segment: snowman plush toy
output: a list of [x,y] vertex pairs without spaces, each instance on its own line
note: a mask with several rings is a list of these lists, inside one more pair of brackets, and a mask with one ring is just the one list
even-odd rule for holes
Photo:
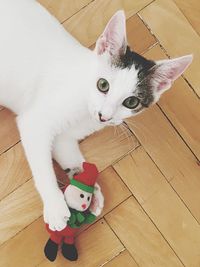
[[51,261],[53,261],[56,259],[59,246],[61,244],[61,251],[64,257],[70,261],[74,261],[78,259],[78,252],[74,243],[75,241],[75,236],[78,230],[82,225],[87,224],[93,223],[95,221],[96,217],[100,215],[102,211],[104,203],[104,198],[101,192],[101,188],[96,182],[98,175],[98,171],[95,165],[90,163],[84,162],[83,165],[83,172],[80,173],[71,178],[69,185],[66,186],[64,190],[64,195],[65,199],[70,211],[71,215],[67,223],[67,225],[63,230],[59,231],[54,231],[50,229],[48,224],[46,224],[46,228],[50,235],[50,239],[48,240],[44,249],[45,256]]

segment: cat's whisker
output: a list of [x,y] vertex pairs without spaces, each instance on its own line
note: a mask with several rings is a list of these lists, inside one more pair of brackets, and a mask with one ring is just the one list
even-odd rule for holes
[[116,132],[116,136],[118,139],[121,135],[121,133],[119,131],[119,127],[117,126],[115,126]]
[[[137,129],[139,133],[142,132],[142,134],[144,130],[144,133],[146,129],[145,128],[143,124],[142,126],[142,124],[138,122],[139,123],[135,124],[132,122],[128,121],[128,125],[130,125],[136,129]],[[134,133],[135,133],[134,129],[132,129]]]
[[[130,144],[131,148],[133,143],[134,145],[134,139],[133,135],[129,129],[125,126],[124,127],[123,122],[120,126],[120,128],[123,132],[125,135],[127,139]],[[131,134],[129,135],[127,131],[128,130],[129,130]]]
[[[121,133],[118,132],[119,128],[119,126],[115,126],[116,128],[116,135],[117,133],[116,137],[118,140],[121,136],[126,135],[127,138],[126,132],[125,134],[124,130],[121,129]],[[111,144],[113,142],[115,142],[115,140],[111,140]]]
[[[142,138],[144,138],[145,143],[146,141],[146,135],[143,133],[146,131],[145,126],[138,122],[136,123],[140,125],[137,125],[132,122],[128,121],[127,124],[132,126],[134,128],[138,130],[137,132],[140,134],[141,134]],[[134,129],[132,129],[133,133],[137,136],[137,134],[136,134]]]
[[117,129],[118,130],[117,126],[114,126],[114,137],[118,135]]
[[125,121],[123,121],[122,126],[127,129],[130,133],[131,135],[130,136],[134,143],[135,143],[135,137],[136,139],[135,132],[131,130]]

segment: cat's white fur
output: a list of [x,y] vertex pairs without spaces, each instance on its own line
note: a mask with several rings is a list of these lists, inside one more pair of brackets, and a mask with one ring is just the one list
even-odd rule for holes
[[[113,68],[110,64],[111,55],[118,53],[120,47],[126,46],[125,19],[122,11],[118,12],[111,20],[103,34],[99,37],[95,51],[91,51],[81,45],[42,7],[35,0],[0,0],[0,104],[14,111],[17,115],[17,122],[25,152],[32,171],[36,186],[40,194],[44,204],[45,217],[51,229],[58,230],[63,229],[70,214],[62,193],[58,188],[52,162],[52,152],[55,159],[59,162],[63,169],[69,168],[80,167],[84,159],[79,149],[78,140],[108,125],[121,123],[123,119],[133,114],[130,110],[121,105],[123,99],[131,95],[137,80],[137,72],[133,66],[130,70]],[[102,77],[110,82],[110,90],[107,95],[103,94],[96,89],[97,80]],[[182,69],[177,71],[179,76],[192,60],[187,56],[185,65],[179,58]],[[112,119],[104,123],[100,122],[98,112],[102,113],[105,119]],[[154,95],[160,95],[164,88],[160,88],[159,92]],[[161,64],[164,69],[165,63]],[[157,80],[156,85],[160,83]]]

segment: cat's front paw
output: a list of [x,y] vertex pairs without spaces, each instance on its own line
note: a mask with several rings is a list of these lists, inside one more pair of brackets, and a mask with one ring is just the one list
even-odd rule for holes
[[71,179],[75,176],[73,175],[76,175],[82,172],[83,171],[82,168],[78,167],[74,167],[76,168],[70,168],[72,169],[69,168],[65,170],[66,174],[68,175],[69,179]]
[[52,197],[49,201],[45,203],[44,208],[44,222],[48,224],[50,229],[53,231],[59,231],[63,230],[66,226],[70,216],[71,215],[68,207],[64,199],[64,196],[61,191],[60,194],[53,196]]

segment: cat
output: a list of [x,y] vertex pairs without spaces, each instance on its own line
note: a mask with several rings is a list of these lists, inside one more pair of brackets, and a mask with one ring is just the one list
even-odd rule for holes
[[[182,74],[192,61],[192,55],[169,60],[154,61],[148,60],[131,50],[127,42],[125,13],[121,10],[115,13],[98,39],[94,50],[92,51],[83,46],[68,33],[52,15],[35,0],[0,0],[0,104],[16,113],[16,120],[27,159],[31,168],[35,183],[44,205],[44,218],[52,230],[61,230],[65,227],[70,214],[62,193],[58,187],[52,163],[52,157],[65,169],[81,168],[84,158],[79,149],[78,141],[108,125],[120,125],[124,119],[138,114],[158,101],[163,92],[169,89],[174,81]],[[103,199],[97,187],[97,197],[101,206]]]

